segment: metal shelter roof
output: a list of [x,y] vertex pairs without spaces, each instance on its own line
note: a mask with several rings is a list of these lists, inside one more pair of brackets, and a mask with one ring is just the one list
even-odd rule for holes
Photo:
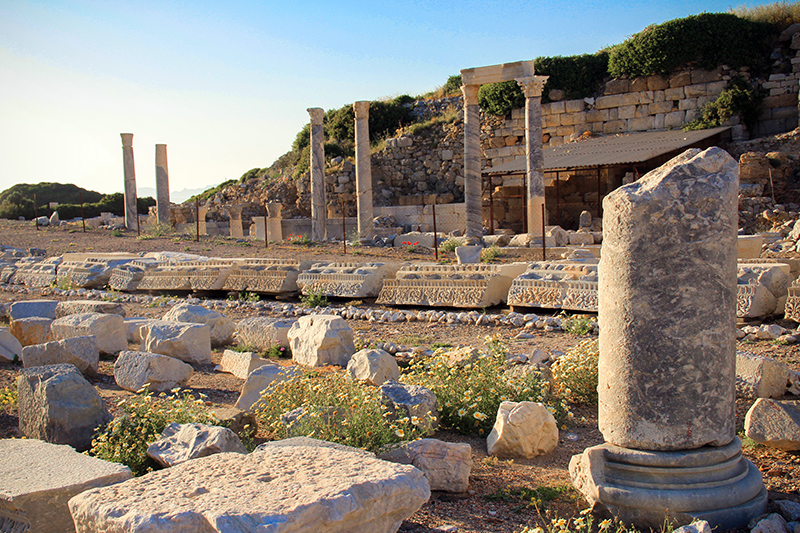
[[[544,162],[543,170],[590,168],[605,166],[640,163],[692,145],[726,131],[730,127],[719,127],[702,130],[692,131],[672,130],[608,135],[548,148],[543,151]],[[483,175],[522,173],[526,172],[526,157],[519,157],[496,167],[488,168],[482,171]]]

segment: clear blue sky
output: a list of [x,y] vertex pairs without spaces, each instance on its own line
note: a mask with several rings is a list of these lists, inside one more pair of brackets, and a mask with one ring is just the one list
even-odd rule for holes
[[167,143],[171,190],[211,186],[240,175],[252,167],[266,167],[290,148],[295,135],[308,120],[308,107],[337,108],[357,100],[372,100],[407,93],[413,95],[433,90],[461,69],[547,56],[589,53],[619,42],[648,25],[703,12],[724,12],[740,5],[719,1],[524,1],[315,1],[291,0],[251,2],[166,1],[150,2],[77,0],[46,2],[0,0],[0,191],[18,183],[49,181],[69,183],[106,193],[123,191],[121,132],[132,132],[138,187],[154,187],[154,144]]

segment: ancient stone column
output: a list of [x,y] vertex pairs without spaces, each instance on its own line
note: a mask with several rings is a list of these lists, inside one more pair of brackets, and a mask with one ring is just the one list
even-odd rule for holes
[[168,171],[167,156],[167,144],[155,144],[155,151],[156,177],[156,194],[157,222],[160,224],[169,224],[170,220],[170,197]]
[[132,143],[133,134],[129,133],[121,133],[123,149],[124,189],[125,227],[129,229],[136,229],[138,224],[137,213],[137,193],[135,173],[134,157]]
[[525,114],[526,155],[527,215],[527,227],[530,237],[542,237],[542,207],[545,203],[545,195],[544,178],[542,170],[543,164],[541,98],[542,90],[549,76],[532,76],[516,79],[526,97]]
[[282,204],[277,202],[269,202],[267,206],[268,217],[267,221],[269,234],[269,240],[274,241],[283,241],[282,222]]
[[206,216],[209,210],[210,205],[206,204],[207,205],[200,205],[198,208],[198,230],[200,235],[207,235],[207,227]]
[[370,243],[374,238],[373,219],[373,202],[369,132],[369,101],[358,101],[353,104],[355,115],[355,146],[356,168],[357,222],[360,240],[362,244]]
[[311,195],[312,241],[325,241],[327,237],[327,228],[325,182],[324,139],[323,123],[324,113],[323,108],[309,108],[307,110],[311,118],[310,137],[310,169]]
[[738,165],[734,159],[716,146],[705,151],[691,149],[633,183],[618,189],[604,199],[603,237],[598,286],[600,335],[599,384],[599,428],[607,442],[572,458],[569,470],[574,483],[592,504],[607,508],[617,517],[640,526],[659,528],[666,516],[682,525],[698,518],[710,521],[712,528],[737,529],[766,507],[766,495],[759,470],[741,455],[741,443],[735,435],[735,330],[737,286]]
[[467,245],[477,244],[483,235],[480,160],[480,121],[478,99],[479,85],[466,85],[461,87],[464,101],[464,186],[466,229],[465,233]]
[[229,215],[229,232],[230,236],[239,239],[244,238],[241,214],[242,216],[243,205],[232,205],[227,207]]

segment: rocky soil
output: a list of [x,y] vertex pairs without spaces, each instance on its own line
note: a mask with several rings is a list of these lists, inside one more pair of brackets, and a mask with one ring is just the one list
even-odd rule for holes
[[[485,440],[440,429],[434,437],[448,441],[467,442],[472,446],[475,462],[468,492],[463,494],[435,493],[426,505],[402,525],[401,531],[515,532],[553,517],[571,517],[585,507],[586,503],[570,485],[567,468],[571,456],[603,441],[597,427],[596,406],[572,406],[576,418],[560,433],[559,446],[551,454],[531,460],[500,461],[487,456]],[[49,257],[67,252],[176,251],[223,257],[271,257],[278,258],[317,257],[321,260],[357,261],[361,262],[394,260],[433,261],[433,252],[411,253],[404,248],[350,248],[343,254],[342,244],[307,247],[287,244],[265,246],[249,241],[203,237],[199,243],[186,236],[173,235],[145,240],[137,239],[135,232],[116,237],[106,230],[81,231],[80,225],[36,230],[28,223],[0,221],[0,243],[20,248],[43,248]],[[428,346],[436,342],[480,347],[487,335],[499,335],[508,345],[510,353],[527,354],[538,348],[546,352],[565,351],[585,338],[562,332],[531,331],[531,339],[515,339],[521,330],[515,327],[411,322],[387,323],[348,320],[358,338],[365,342],[391,342],[408,346]],[[760,468],[772,499],[792,499],[800,502],[800,453],[787,453],[761,446],[745,445],[744,454]],[[215,372],[214,365],[197,366],[188,387],[194,391],[205,393],[215,405],[231,406],[235,402],[243,381],[231,375]],[[744,344],[740,343],[739,348],[778,359],[800,372],[800,345],[780,345],[765,340]],[[112,412],[120,398],[132,394],[117,387],[113,378],[113,360],[101,360],[99,375],[93,381]],[[558,498],[537,508],[510,495],[509,488],[561,487],[566,489]],[[127,316],[161,317],[169,308],[169,298],[158,298],[148,302],[124,302]],[[269,315],[269,311],[253,303],[229,301],[221,294],[214,297],[227,307],[222,312],[234,320],[248,316]],[[0,411],[0,438],[20,436],[15,410]],[[498,262],[541,260],[541,249],[508,249]],[[21,367],[11,364],[0,364],[0,389],[13,386]],[[42,292],[37,289],[21,293],[0,290],[0,302],[42,298]],[[741,430],[745,413],[752,402],[741,398],[737,403],[737,426]],[[777,319],[782,326],[796,330],[797,324]],[[214,364],[221,358],[221,350],[213,353]],[[361,307],[380,307],[366,300]],[[497,307],[486,312],[501,313],[505,309]]]

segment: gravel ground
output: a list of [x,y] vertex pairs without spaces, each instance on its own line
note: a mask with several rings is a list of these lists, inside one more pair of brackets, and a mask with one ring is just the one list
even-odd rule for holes
[[[556,500],[541,508],[525,507],[521,501],[507,497],[496,498],[506,488],[569,487],[568,463],[572,455],[601,442],[595,406],[573,406],[575,418],[568,428],[560,433],[559,445],[553,453],[531,460],[500,461],[487,457],[485,439],[465,436],[446,430],[438,431],[435,437],[446,441],[467,442],[472,446],[475,461],[468,492],[464,494],[434,493],[429,502],[402,525],[401,531],[428,532],[448,530],[453,525],[460,532],[514,532],[552,517],[571,517],[587,505],[574,489],[568,489]],[[172,235],[149,239],[137,239],[134,231],[115,238],[109,230],[94,230],[84,234],[78,226],[43,228],[38,232],[27,223],[0,221],[0,243],[21,248],[44,248],[49,256],[71,251],[117,252],[122,251],[140,252],[169,250],[223,257],[272,257],[276,258],[313,257],[322,260],[357,261],[433,261],[433,252],[411,253],[404,249],[348,247],[347,255],[342,254],[342,243],[311,247],[273,243],[265,250],[263,243],[239,242],[229,239],[203,237],[198,244],[186,236]],[[387,323],[347,320],[357,337],[365,341],[427,346],[437,342],[460,346],[481,346],[487,334],[498,335],[507,342],[510,353],[531,353],[535,348],[547,352],[567,350],[585,338],[567,333],[533,330],[529,339],[514,339],[521,329],[508,326],[492,326],[433,324],[415,322]],[[761,470],[772,499],[790,498],[800,502],[800,453],[789,453],[758,446],[746,446],[743,451]],[[198,365],[188,386],[191,390],[205,393],[214,404],[230,406],[235,402],[243,381],[229,374],[216,372],[213,365]],[[739,344],[739,348],[780,360],[800,372],[800,346],[759,342]],[[100,373],[92,382],[113,411],[119,399],[131,394],[116,387],[113,378],[113,360],[101,360]],[[123,304],[129,317],[138,316],[161,317],[169,308],[162,298],[157,306],[127,302]],[[234,320],[248,316],[271,316],[269,311],[246,304],[232,304],[224,313]],[[15,410],[0,410],[0,438],[19,436]],[[541,260],[541,249],[505,250],[500,262]],[[20,367],[12,364],[0,364],[0,389],[14,386]],[[0,292],[0,302],[46,297],[37,289],[26,293]],[[737,403],[737,423],[740,430],[751,401],[740,399]],[[212,353],[215,365],[221,357],[221,350]],[[778,321],[784,327],[797,328],[795,323]],[[361,307],[380,307],[366,300]],[[506,312],[503,308],[485,310],[489,313]]]

